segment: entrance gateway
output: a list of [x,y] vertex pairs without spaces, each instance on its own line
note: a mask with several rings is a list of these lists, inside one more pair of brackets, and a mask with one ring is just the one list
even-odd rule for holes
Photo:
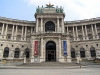
[[55,42],[51,41],[48,41],[46,44],[46,61],[48,62],[52,62],[56,61],[56,46]]
[[66,28],[64,26],[64,19],[65,15],[62,8],[61,7],[59,8],[60,7],[55,8],[53,5],[49,4],[47,4],[46,7],[38,7],[36,10],[35,16],[36,20],[36,26],[35,31],[36,29],[35,33],[32,33],[31,38],[31,42],[32,46],[31,46],[33,53],[32,51],[32,55],[31,62],[37,62],[35,63],[40,62],[38,63],[47,62],[63,62],[61,63],[69,62],[69,63],[71,62],[70,51],[70,45],[69,34],[66,34],[65,31]]

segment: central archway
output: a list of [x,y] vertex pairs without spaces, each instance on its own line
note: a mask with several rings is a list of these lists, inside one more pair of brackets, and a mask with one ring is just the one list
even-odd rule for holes
[[46,61],[49,62],[56,61],[56,43],[52,41],[48,41],[46,44]]

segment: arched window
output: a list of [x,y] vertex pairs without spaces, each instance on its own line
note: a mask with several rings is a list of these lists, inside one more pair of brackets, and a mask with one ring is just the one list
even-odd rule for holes
[[9,49],[10,48],[6,47],[4,49],[3,57],[5,58],[9,56]]
[[94,47],[91,47],[90,50],[91,57],[96,57],[96,52]]
[[80,48],[80,56],[83,58],[85,58],[85,49],[84,48]]
[[26,58],[29,58],[30,56],[30,52],[29,48],[26,48],[25,50],[25,54]]
[[75,55],[75,49],[73,48],[71,48],[71,57],[73,58],[77,57]]
[[15,51],[14,58],[19,58],[20,53],[20,49],[18,48],[16,48]]
[[46,33],[47,31],[52,32],[50,31],[55,31],[55,25],[52,21],[48,21],[47,23],[46,21],[45,28]]

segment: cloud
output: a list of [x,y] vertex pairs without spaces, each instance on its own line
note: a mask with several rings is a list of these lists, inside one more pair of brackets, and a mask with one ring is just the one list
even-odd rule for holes
[[26,2],[28,2],[26,3],[30,6],[33,6],[35,9],[38,5],[39,6],[45,5],[44,6],[49,3],[54,4],[56,6],[60,6],[64,7],[64,11],[66,15],[65,20],[75,20],[86,19],[98,17],[100,16],[100,7],[99,9],[100,5],[100,0],[23,0]]

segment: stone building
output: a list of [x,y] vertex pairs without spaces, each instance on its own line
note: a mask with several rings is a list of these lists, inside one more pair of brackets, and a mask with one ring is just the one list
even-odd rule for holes
[[69,62],[69,63],[76,59],[78,57],[83,60],[92,60],[96,58],[100,58],[100,18],[95,18],[82,20],[74,21],[64,21],[65,14],[63,11],[62,7],[53,7],[53,5],[49,4],[48,3],[46,7],[38,7],[36,10],[35,17],[36,21],[28,21],[12,19],[1,17],[0,18],[0,59],[1,61],[4,60],[11,62],[11,61],[22,62],[23,62],[25,57],[26,61],[31,63],[36,62],[49,62],[53,61],[58,62]]

